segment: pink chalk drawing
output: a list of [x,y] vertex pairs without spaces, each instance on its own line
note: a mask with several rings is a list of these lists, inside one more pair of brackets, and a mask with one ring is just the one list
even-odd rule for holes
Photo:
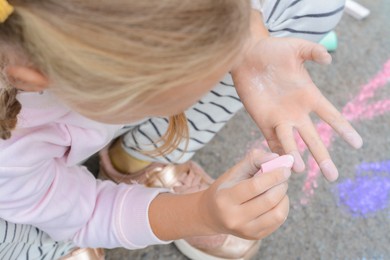
[[[362,86],[360,91],[351,101],[346,104],[342,110],[342,115],[348,120],[353,123],[356,123],[362,120],[370,120],[377,116],[382,115],[389,111],[390,111],[390,98],[379,100],[372,102],[371,99],[374,98],[376,91],[384,87],[390,80],[390,59],[385,62],[382,70],[370,80],[367,84]],[[318,187],[317,180],[320,174],[320,170],[319,167],[312,156],[308,154],[307,163],[307,175],[302,188],[304,195],[301,199],[301,204],[304,205],[308,203],[310,199],[310,197],[314,195],[314,190]],[[326,147],[329,148],[334,140],[334,133],[330,126],[323,122],[316,124],[316,127]],[[299,136],[297,136],[297,142],[300,152],[303,153],[307,150],[307,147]]]

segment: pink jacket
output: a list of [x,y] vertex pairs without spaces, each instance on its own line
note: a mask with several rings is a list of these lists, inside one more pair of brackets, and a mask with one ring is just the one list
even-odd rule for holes
[[22,110],[19,116],[18,127],[13,133],[10,140],[0,140],[0,218],[15,223],[30,224],[46,232],[54,239],[59,241],[71,240],[77,245],[83,247],[103,247],[107,248],[122,247],[133,249],[140,248],[153,244],[169,243],[160,240],[153,234],[148,219],[148,206],[157,194],[167,190],[146,188],[140,185],[113,184],[113,182],[96,180],[88,170],[79,163],[98,151],[110,142],[122,126],[101,124],[88,119],[70,110],[47,91],[43,94],[33,93],[22,93],[17,96],[22,105]]

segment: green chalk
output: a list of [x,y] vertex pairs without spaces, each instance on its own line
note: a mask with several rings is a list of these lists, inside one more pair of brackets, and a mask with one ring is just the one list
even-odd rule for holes
[[337,36],[335,32],[334,31],[330,31],[320,42],[320,44],[324,46],[329,52],[335,51],[337,49],[338,43]]

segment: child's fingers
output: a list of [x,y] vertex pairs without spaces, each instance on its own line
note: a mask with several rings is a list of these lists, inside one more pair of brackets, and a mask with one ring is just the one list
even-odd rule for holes
[[256,175],[251,178],[240,181],[229,189],[229,194],[233,203],[237,204],[241,204],[250,200],[263,193],[267,191],[273,187],[287,181],[291,174],[291,170],[287,168],[279,168],[273,171]]
[[322,141],[319,135],[310,118],[307,118],[303,124],[299,126],[298,131],[304,141],[308,147],[314,158],[320,167],[323,174],[329,182],[335,181],[338,177],[338,171],[332,160],[326,147]]
[[330,125],[346,142],[356,149],[360,148],[362,146],[363,142],[362,138],[345,118],[341,114],[324,96],[319,100],[317,108],[314,112],[316,112],[319,117]]
[[249,219],[255,219],[276,207],[286,195],[288,188],[288,182],[283,182],[283,183],[276,185],[260,195],[242,204],[240,211],[244,215]]
[[236,170],[243,172],[247,172],[252,176],[259,171],[260,168],[262,164],[278,157],[278,154],[272,153],[267,153],[263,150],[259,149],[253,149],[248,153],[247,153],[246,157],[237,164],[238,168]]
[[260,168],[263,163],[278,157],[278,154],[266,153],[260,149],[253,149],[246,154],[245,158],[238,163],[234,166],[223,176],[222,175],[223,182],[219,188],[219,189],[229,188],[241,181],[249,178],[259,171]]
[[248,232],[246,239],[258,240],[264,238],[272,233],[280,227],[286,220],[288,216],[289,210],[289,200],[288,196],[284,196],[280,203],[276,205],[273,209],[260,216],[247,224],[245,228]]
[[284,154],[284,150],[279,138],[278,137],[274,129],[272,128],[262,128],[261,131],[264,136],[271,151],[280,155],[283,154]]
[[331,63],[332,62],[332,58],[324,46],[318,44],[303,40],[299,40],[300,42],[300,53],[301,57],[305,62],[305,60],[309,60],[322,64],[326,65]]
[[277,126],[275,130],[277,136],[280,141],[280,142],[283,147],[285,153],[288,154],[292,155],[294,157],[294,161],[293,170],[296,172],[300,172],[304,171],[305,167],[305,165],[299,152],[298,151],[297,145],[294,137],[293,126],[285,124],[282,124]]
[[[217,190],[229,189],[234,186],[238,183],[249,178],[253,177],[259,170],[262,164],[273,159],[277,158],[279,155],[271,153],[266,153],[262,150],[258,149],[253,149],[245,156],[246,157],[233,167],[225,174],[218,179],[222,182],[219,186]],[[238,200],[233,199],[234,202]]]

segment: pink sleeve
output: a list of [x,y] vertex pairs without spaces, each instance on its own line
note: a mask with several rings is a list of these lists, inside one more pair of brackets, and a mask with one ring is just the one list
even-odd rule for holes
[[[84,129],[55,124],[42,127],[34,127],[15,132],[12,139],[5,141],[0,141],[0,217],[14,223],[30,224],[46,232],[54,239],[59,241],[71,239],[78,245],[84,247],[103,247],[107,248],[124,247],[131,249],[140,248],[153,244],[168,243],[158,239],[152,232],[148,219],[148,210],[150,202],[154,199],[157,194],[167,190],[146,188],[140,185],[117,185],[112,182],[96,180],[90,172],[84,167],[76,165],[70,165],[66,158],[76,156],[77,150],[71,150],[72,143],[78,143],[81,148],[83,142],[104,145],[102,135],[103,131],[95,131],[89,132]],[[85,136],[90,137],[85,140]]]

